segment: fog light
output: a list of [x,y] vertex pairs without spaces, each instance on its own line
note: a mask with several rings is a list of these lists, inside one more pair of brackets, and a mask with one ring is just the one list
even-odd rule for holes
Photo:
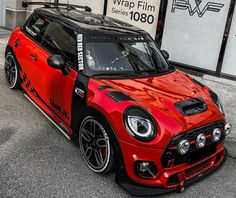
[[228,123],[227,123],[224,128],[226,136],[227,135],[229,135],[232,129],[232,124]]
[[136,172],[138,176],[146,178],[153,178],[157,175],[158,171],[155,164],[153,162],[139,161],[137,162],[136,163]]
[[178,152],[180,153],[178,154],[184,155],[188,152],[190,148],[190,144],[188,140],[182,140],[179,144],[177,148]]
[[218,128],[214,129],[214,131],[212,133],[212,140],[215,142],[219,141],[221,137],[221,130]]
[[203,148],[205,146],[206,142],[206,136],[203,134],[199,134],[196,139],[196,147],[199,148]]

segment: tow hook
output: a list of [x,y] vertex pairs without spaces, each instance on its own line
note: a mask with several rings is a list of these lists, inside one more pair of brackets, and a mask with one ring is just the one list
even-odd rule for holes
[[181,193],[185,190],[184,183],[184,177],[182,173],[180,173],[179,175],[178,173],[178,177],[180,184],[179,182],[178,192]]

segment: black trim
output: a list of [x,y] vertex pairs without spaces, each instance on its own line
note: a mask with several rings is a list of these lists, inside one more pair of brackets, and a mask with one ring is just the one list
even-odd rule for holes
[[216,72],[216,76],[221,76],[221,72],[225,55],[227,45],[230,32],[233,16],[235,8],[236,2],[235,0],[231,0],[230,6],[229,10],[225,27],[224,34],[222,39],[222,43],[219,56],[218,61]]
[[98,88],[101,92],[102,91],[106,89],[110,89],[114,88],[109,85],[103,85]]
[[[88,88],[89,78],[81,74],[78,74],[76,79],[74,87],[72,91],[72,97],[71,116],[71,128],[75,135],[76,134],[78,133],[78,128],[79,120],[81,116],[83,113],[83,108],[87,107],[87,100]],[[83,98],[76,94],[75,89],[78,88],[84,91],[84,96]]]
[[132,98],[128,96],[121,92],[117,91],[113,91],[111,92],[107,92],[106,95],[113,99],[113,100],[117,102],[121,102],[130,100],[134,100]]

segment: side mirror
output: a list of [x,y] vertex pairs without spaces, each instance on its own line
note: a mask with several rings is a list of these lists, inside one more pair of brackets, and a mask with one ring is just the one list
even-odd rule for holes
[[162,49],[162,53],[164,57],[168,60],[169,58],[169,53],[167,51],[163,50]]
[[66,66],[66,62],[64,58],[60,55],[53,55],[51,56],[47,59],[47,61],[48,65],[53,68],[55,69],[59,69],[63,71],[61,72],[65,75],[68,75],[70,72],[69,68]]

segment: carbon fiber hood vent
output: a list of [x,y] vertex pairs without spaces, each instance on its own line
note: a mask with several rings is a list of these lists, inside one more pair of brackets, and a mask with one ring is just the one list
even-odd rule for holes
[[108,92],[105,94],[117,102],[120,102],[129,100],[133,100],[133,99],[121,92],[117,91],[111,91],[113,92]]
[[192,98],[194,99],[189,99],[185,100],[175,103],[175,107],[185,116],[188,116],[198,114],[203,112],[207,110],[207,106],[203,99],[199,98]]

